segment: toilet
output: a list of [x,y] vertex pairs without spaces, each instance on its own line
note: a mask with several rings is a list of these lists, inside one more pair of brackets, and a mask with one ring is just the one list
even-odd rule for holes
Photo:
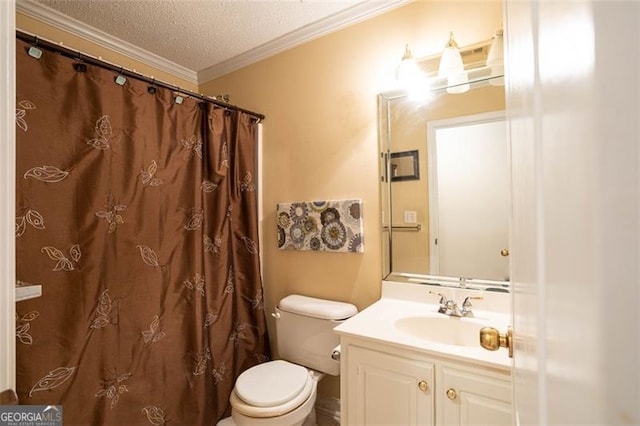
[[333,353],[338,349],[339,337],[333,332],[333,328],[357,313],[357,308],[351,304],[297,295],[289,295],[281,300],[272,315],[276,320],[276,338],[278,350],[281,360],[276,360],[257,365],[243,372],[238,378],[230,398],[232,409],[232,416],[218,422],[218,426],[243,425],[266,426],[280,426],[315,425],[315,406],[318,382],[327,374],[337,376],[340,371],[339,356]]

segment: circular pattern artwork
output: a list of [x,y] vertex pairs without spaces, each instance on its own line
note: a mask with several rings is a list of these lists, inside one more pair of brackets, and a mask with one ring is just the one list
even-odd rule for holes
[[300,202],[278,204],[277,213],[278,247],[284,250],[298,250],[364,253],[362,202],[358,199],[349,200]]

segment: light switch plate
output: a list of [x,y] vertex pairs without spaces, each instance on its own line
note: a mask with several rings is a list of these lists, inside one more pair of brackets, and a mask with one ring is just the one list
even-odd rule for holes
[[415,211],[404,211],[404,222],[406,223],[410,223],[412,224],[417,223],[417,212]]

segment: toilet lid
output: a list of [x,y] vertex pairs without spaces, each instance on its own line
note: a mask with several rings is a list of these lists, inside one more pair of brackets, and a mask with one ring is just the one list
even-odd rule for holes
[[236,382],[235,389],[237,396],[247,404],[257,407],[270,407],[283,404],[295,398],[305,387],[310,378],[308,370],[301,366],[285,361],[277,360],[257,365],[251,368],[242,373],[238,378]]

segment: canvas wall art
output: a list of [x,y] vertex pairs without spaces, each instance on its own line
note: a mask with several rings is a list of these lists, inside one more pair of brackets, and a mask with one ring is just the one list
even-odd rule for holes
[[277,211],[278,247],[283,250],[298,250],[364,253],[362,203],[361,199],[349,199],[347,200],[330,200],[306,202],[278,203]]

